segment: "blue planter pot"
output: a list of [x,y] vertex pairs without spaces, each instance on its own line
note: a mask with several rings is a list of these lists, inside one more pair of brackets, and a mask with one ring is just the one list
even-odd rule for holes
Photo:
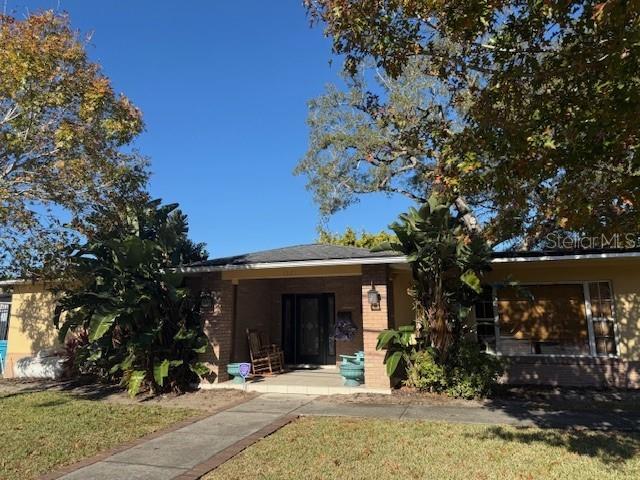
[[6,363],[5,359],[7,350],[7,341],[0,341],[0,374],[4,374],[4,370],[6,367]]
[[241,384],[244,383],[244,379],[240,376],[240,370],[239,372],[240,363],[231,363],[227,365],[227,371],[229,375],[233,377],[233,383]]
[[357,386],[361,385],[364,381],[364,365],[357,363],[344,363],[340,365],[340,373],[344,380],[344,386]]
[[357,364],[358,362],[358,360],[356,356],[354,355],[340,355],[340,356],[342,360],[342,364]]

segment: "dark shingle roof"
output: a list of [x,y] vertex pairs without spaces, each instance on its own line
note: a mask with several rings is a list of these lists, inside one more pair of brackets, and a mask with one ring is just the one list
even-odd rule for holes
[[364,248],[350,247],[322,244],[307,244],[249,253],[241,255],[219,258],[198,262],[188,265],[188,267],[207,267],[240,266],[262,263],[271,263],[305,261],[324,260],[361,259],[397,256],[401,254],[392,251],[378,252],[373,252]]
[[[213,267],[217,269],[249,267],[256,264],[335,260],[346,260],[369,259],[391,257],[403,257],[401,253],[391,251],[377,252],[372,252],[368,249],[324,244],[308,244],[280,248],[227,257],[218,258],[194,263],[184,266],[188,269]],[[492,257],[494,261],[502,259],[519,259],[528,258],[532,259],[553,257],[564,258],[572,258],[576,259],[586,255],[603,254],[621,254],[625,256],[639,251],[638,249],[620,250],[593,249],[576,251],[562,250],[549,252],[537,251],[522,252],[518,251],[493,252]]]

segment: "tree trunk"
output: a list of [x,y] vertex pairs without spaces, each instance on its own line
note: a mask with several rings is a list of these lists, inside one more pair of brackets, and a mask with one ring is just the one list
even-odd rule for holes
[[471,209],[464,198],[458,195],[454,202],[456,208],[461,216],[464,223],[469,232],[476,233],[480,230],[478,221]]

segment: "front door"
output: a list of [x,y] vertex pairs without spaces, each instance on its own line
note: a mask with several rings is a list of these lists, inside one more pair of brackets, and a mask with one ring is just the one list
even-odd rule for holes
[[335,328],[334,311],[334,294],[305,294],[303,295],[283,295],[283,342],[286,363],[293,364],[335,364],[335,345],[334,332]]

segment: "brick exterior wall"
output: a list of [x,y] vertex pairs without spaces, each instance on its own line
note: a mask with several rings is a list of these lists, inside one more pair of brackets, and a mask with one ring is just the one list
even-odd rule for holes
[[336,314],[341,311],[349,311],[358,330],[352,341],[336,341],[336,364],[340,361],[340,354],[350,354],[363,349],[361,301],[361,286],[360,277],[352,276],[342,277],[268,279],[254,280],[240,280],[238,287],[238,291],[236,325],[233,343],[232,361],[245,361],[249,359],[247,340],[245,332],[247,328],[257,329],[268,333],[272,343],[280,345],[282,340],[282,296],[286,294],[313,294],[330,293],[334,294]]
[[[255,328],[269,333],[272,342],[280,345],[282,337],[282,294],[306,294],[333,293],[335,297],[335,311],[350,311],[354,322],[359,329],[353,340],[336,342],[336,362],[340,361],[340,354],[351,354],[359,350],[365,350],[365,385],[374,388],[389,388],[390,382],[383,363],[384,353],[375,349],[379,333],[390,326],[391,292],[387,265],[363,266],[362,277],[290,278],[282,279],[240,280],[238,287],[236,326],[233,341],[232,361],[243,361],[249,358],[245,332],[246,328]],[[380,306],[375,311],[368,303],[368,292],[373,282],[381,297]]]
[[234,286],[231,281],[222,280],[220,273],[211,273],[189,279],[189,286],[196,291],[208,290],[212,293],[213,301],[213,308],[201,310],[201,315],[203,322],[204,331],[210,341],[210,347],[203,359],[209,367],[211,372],[205,381],[214,382],[226,382],[229,378],[226,368],[231,357],[234,322]]
[[597,358],[539,357],[507,357],[505,361],[507,365],[505,374],[501,381],[508,384],[589,387],[605,388],[609,387],[624,388],[640,388],[640,362],[627,362],[619,359]]
[[[377,351],[376,347],[378,334],[389,327],[389,319],[391,288],[389,288],[389,273],[386,265],[362,265],[361,297],[363,316],[363,337],[365,357],[365,385],[372,388],[389,388],[390,384],[389,378],[386,374],[384,363],[384,351]],[[368,303],[368,292],[373,284],[380,295],[380,306],[376,309]]]

